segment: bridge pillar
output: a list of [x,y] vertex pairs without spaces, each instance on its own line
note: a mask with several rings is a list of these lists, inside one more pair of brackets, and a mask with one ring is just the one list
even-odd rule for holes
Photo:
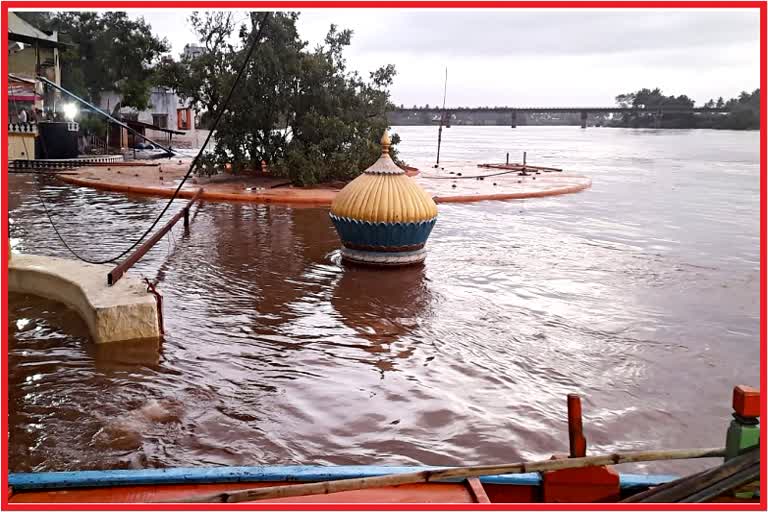
[[516,110],[512,110],[511,115],[511,128],[516,128],[517,126],[517,112]]
[[587,125],[587,121],[588,115],[587,111],[582,111],[581,114],[581,127],[582,129],[586,129]]

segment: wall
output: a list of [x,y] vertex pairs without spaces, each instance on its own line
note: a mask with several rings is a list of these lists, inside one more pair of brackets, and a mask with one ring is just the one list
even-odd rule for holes
[[[38,58],[35,48],[26,44],[24,50],[11,52],[8,58],[8,72],[14,74],[29,78],[35,78],[37,75],[37,66]],[[53,62],[53,67],[41,66],[41,74],[56,84],[60,84],[60,66],[58,53],[58,49],[52,48],[39,48],[39,61],[42,65],[47,61]]]
[[106,275],[112,268],[107,265],[94,265],[66,259],[31,255],[11,254],[8,267],[8,291],[40,296],[66,305],[78,312],[88,325],[94,342],[103,343],[144,339],[158,339],[160,335],[159,312],[156,300],[147,290],[145,284],[137,277],[125,276],[113,286],[107,286]]
[[35,133],[16,133],[10,132],[8,135],[8,160],[35,160]]

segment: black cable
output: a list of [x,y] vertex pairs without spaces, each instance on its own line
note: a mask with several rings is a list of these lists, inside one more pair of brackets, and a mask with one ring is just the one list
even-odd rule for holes
[[257,43],[260,39],[267,19],[271,12],[268,11],[263,14],[258,31],[253,38],[244,60],[239,70],[235,80],[224,102],[221,107],[204,143],[198,153],[193,160],[188,171],[177,187],[172,196],[157,218],[138,240],[135,241],[132,245],[117,256],[106,260],[91,260],[81,256],[71,249],[63,238],[54,224],[40,192],[38,188],[38,197],[43,205],[46,214],[58,237],[67,249],[71,253],[78,259],[85,262],[95,264],[100,264],[111,263],[117,261],[137,247],[152,231],[176,198],[180,190],[195,168],[197,162],[201,156],[225,111],[228,104],[251,58]]

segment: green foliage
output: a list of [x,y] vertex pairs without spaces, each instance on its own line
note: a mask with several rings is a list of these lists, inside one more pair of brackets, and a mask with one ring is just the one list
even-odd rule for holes
[[[312,50],[299,37],[296,26],[298,12],[275,12],[268,17],[259,42],[242,79],[218,127],[211,162],[221,167],[230,162],[235,173],[257,168],[264,159],[273,172],[291,178],[295,184],[310,185],[335,180],[350,180],[375,161],[381,152],[378,142],[387,126],[386,113],[391,107],[388,90],[396,73],[393,65],[375,70],[366,81],[357,73],[347,69],[343,51],[351,44],[352,32],[332,25],[323,43]],[[251,27],[233,22],[231,13],[194,13],[190,20],[205,51],[202,56],[181,62],[181,66],[172,68],[169,64],[165,84],[176,88],[181,97],[188,98],[196,109],[210,113],[218,111],[243,61],[251,35],[259,30],[262,17],[261,13],[250,13]],[[235,45],[228,43],[236,30],[239,42]]]
[[82,112],[78,119],[81,131],[86,134],[94,134],[105,138],[107,127],[107,121],[103,116],[93,113]]
[[758,129],[760,125],[760,89],[756,89],[752,93],[742,92],[738,98],[734,98],[728,101],[724,106],[729,109],[728,115],[724,117],[718,128],[743,130],[746,129]]
[[[729,112],[719,113],[694,114],[665,112],[661,120],[661,128],[706,128],[729,129],[759,129],[760,101],[760,90],[756,89],[753,93],[742,92],[738,98],[734,98],[725,102],[721,96],[717,101],[711,99],[704,104],[702,108],[717,109],[727,108]],[[658,87],[652,90],[645,88],[631,93],[621,94],[616,97],[616,103],[623,108],[637,108],[639,112],[626,113],[620,122],[612,125],[637,128],[642,127],[650,127],[654,125],[654,113],[675,107],[682,108],[694,108],[695,102],[685,95],[676,96],[665,96]]]
[[226,92],[223,88],[224,82],[233,79],[232,75],[235,71],[235,59],[238,52],[228,40],[237,26],[232,12],[213,11],[203,15],[194,11],[188,20],[204,49],[204,53],[195,59],[184,58],[178,63],[169,59],[161,61],[158,74],[156,78],[159,84],[173,88],[180,96],[188,98],[197,110],[207,113],[217,112]]
[[98,101],[100,94],[105,91],[114,91],[123,96],[122,105],[134,107],[141,110],[149,106],[150,88],[152,84],[153,66],[161,55],[169,50],[169,44],[153,35],[150,26],[141,18],[132,21],[125,12],[57,12],[51,18],[47,28],[59,31],[59,40],[75,45],[60,53],[62,87],[93,101]]

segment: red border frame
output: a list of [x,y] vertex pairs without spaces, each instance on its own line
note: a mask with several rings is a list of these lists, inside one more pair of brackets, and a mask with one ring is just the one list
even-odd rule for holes
[[[454,8],[459,9],[506,8],[746,8],[759,10],[761,42],[760,53],[760,87],[761,91],[760,134],[760,380],[762,413],[766,412],[766,336],[768,332],[765,319],[766,296],[766,247],[764,235],[766,231],[766,141],[766,61],[768,57],[766,39],[767,4],[762,1],[691,1],[669,0],[654,1],[536,0],[505,1],[429,0],[349,0],[295,0],[238,1],[188,0],[176,1],[116,0],[84,1],[80,0],[40,1],[10,0],[2,3],[1,11],[2,49],[4,56],[8,45],[8,9],[21,8],[62,9],[67,8],[201,8],[205,7],[226,8],[296,9],[309,8]],[[217,509],[248,510],[463,510],[471,508],[482,510],[611,510],[615,509],[638,510],[766,510],[767,495],[766,460],[762,456],[760,489],[761,499],[760,504],[716,503],[692,504],[594,503],[578,504],[523,503],[515,504],[404,504],[400,505],[364,504],[265,504],[256,503],[226,504],[49,504],[47,510],[211,510]],[[0,413],[2,417],[2,462],[1,505],[3,510],[44,510],[46,504],[9,504],[8,471],[8,387],[3,385],[3,395],[0,399]],[[2,286],[2,376],[8,375],[8,334],[4,327],[8,325],[8,252],[4,245],[0,251],[3,275]],[[8,239],[8,152],[3,150],[0,174],[3,201],[2,220],[2,232]],[[7,59],[2,58],[2,105],[5,110],[8,100],[8,78]],[[4,149],[8,147],[7,123],[2,122],[2,142]],[[760,423],[762,441],[766,440],[766,421]]]

